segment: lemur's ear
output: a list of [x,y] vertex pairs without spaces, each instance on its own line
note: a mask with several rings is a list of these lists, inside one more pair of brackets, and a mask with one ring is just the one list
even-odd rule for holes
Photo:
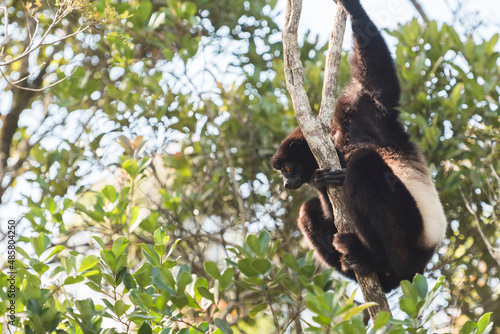
[[303,141],[292,141],[289,146],[291,149],[294,146],[299,146],[297,147],[303,146],[305,142]]

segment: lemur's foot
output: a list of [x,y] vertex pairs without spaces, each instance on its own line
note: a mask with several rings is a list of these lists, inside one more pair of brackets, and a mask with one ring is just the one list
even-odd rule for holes
[[373,271],[366,262],[370,260],[365,255],[363,250],[364,246],[361,245],[358,237],[353,233],[335,233],[333,240],[333,246],[341,255],[340,259],[341,265],[341,270],[345,272],[353,270],[361,276],[365,276],[369,274]]

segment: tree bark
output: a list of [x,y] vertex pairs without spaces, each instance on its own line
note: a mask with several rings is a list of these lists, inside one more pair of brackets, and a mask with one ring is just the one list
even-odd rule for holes
[[[337,153],[329,134],[336,102],[337,81],[343,37],[345,28],[346,14],[342,6],[338,4],[335,23],[330,40],[329,51],[325,73],[325,78],[320,116],[316,118],[310,107],[309,100],[304,87],[304,80],[303,67],[301,62],[297,35],[297,31],[302,7],[302,0],[287,0],[286,20],[283,32],[284,63],[287,88],[292,100],[298,122],[309,146],[317,161],[320,168],[329,167],[336,169],[341,168]],[[379,305],[368,308],[371,319],[375,322],[377,314],[381,311],[390,312],[390,307],[377,275],[373,273],[366,276],[356,275],[360,288],[366,302],[374,302]],[[333,206],[336,227],[339,232],[346,233],[352,232],[347,211],[345,207],[343,187],[328,186],[328,192],[329,198]]]

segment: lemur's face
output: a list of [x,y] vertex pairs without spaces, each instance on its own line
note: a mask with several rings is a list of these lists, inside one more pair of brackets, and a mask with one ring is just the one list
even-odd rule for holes
[[302,184],[306,182],[303,177],[303,171],[301,166],[292,162],[285,162],[282,166],[280,170],[279,170],[283,178],[285,188],[293,190],[300,188]]
[[314,170],[318,168],[317,164],[308,146],[306,141],[302,135],[295,133],[297,130],[283,141],[272,159],[272,167],[281,173],[286,188],[292,190],[300,188],[305,183],[310,182]]

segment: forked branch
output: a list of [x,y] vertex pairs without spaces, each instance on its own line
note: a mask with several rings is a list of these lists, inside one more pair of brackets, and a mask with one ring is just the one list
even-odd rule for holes
[[[337,169],[341,168],[337,153],[332,141],[329,136],[330,126],[332,120],[336,102],[337,81],[343,37],[345,28],[346,14],[342,6],[338,4],[335,23],[330,40],[323,91],[323,99],[319,118],[316,118],[310,107],[309,100],[304,87],[304,80],[303,67],[301,61],[297,33],[302,5],[302,0],[287,0],[286,20],[283,32],[283,41],[286,84],[292,100],[298,122],[310,148],[316,159],[320,168],[331,167]],[[379,304],[368,309],[372,321],[376,320],[377,314],[381,311],[390,312],[390,308],[377,275],[373,273],[369,276],[356,276],[366,303],[373,302]],[[352,232],[347,211],[345,208],[343,188],[328,186],[328,194],[334,210],[335,224],[339,232],[344,233]]]

